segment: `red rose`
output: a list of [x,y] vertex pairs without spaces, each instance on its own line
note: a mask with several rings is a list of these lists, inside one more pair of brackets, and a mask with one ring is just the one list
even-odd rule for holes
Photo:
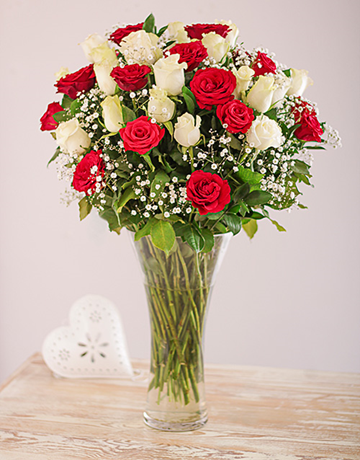
[[115,67],[112,71],[110,75],[115,80],[119,87],[121,89],[125,91],[135,91],[143,88],[147,85],[148,81],[147,74],[151,73],[151,68],[145,65],[133,64],[132,65],[128,65],[122,68],[120,67]]
[[315,111],[310,111],[309,109],[305,109],[301,114],[301,118],[296,122],[302,125],[296,129],[294,133],[297,138],[304,141],[312,141],[321,142],[321,135],[323,134],[323,130],[316,116]]
[[187,62],[188,66],[185,72],[191,71],[198,67],[201,62],[208,57],[207,50],[200,40],[198,40],[193,42],[177,44],[169,50],[170,54],[179,54],[180,56],[179,63]]
[[217,115],[223,125],[225,124],[227,125],[226,130],[231,133],[246,133],[250,127],[254,119],[254,115],[253,110],[245,105],[245,104],[238,100],[232,100],[223,105],[218,105],[216,113]]
[[57,93],[62,93],[68,95],[70,98],[75,99],[78,93],[82,91],[88,91],[94,86],[96,79],[95,74],[93,68],[93,64],[90,64],[74,73],[66,75],[59,80],[55,85],[58,89]]
[[54,102],[49,104],[46,111],[40,120],[41,124],[40,130],[45,131],[51,131],[56,129],[58,125],[58,122],[54,121],[53,114],[57,113],[64,110],[62,106],[58,103]]
[[158,145],[165,133],[165,128],[161,128],[157,123],[152,123],[147,116],[142,116],[132,121],[127,123],[125,128],[120,128],[120,135],[124,142],[124,147],[126,151],[133,151],[141,154],[145,154]]
[[123,28],[119,28],[114,32],[110,35],[110,40],[118,44],[119,45],[123,38],[124,38],[130,34],[130,33],[138,31],[142,29],[144,24],[143,22],[135,25],[129,25]]
[[257,57],[252,66],[252,68],[255,72],[254,76],[264,75],[266,73],[275,73],[276,71],[276,64],[264,53],[260,53],[262,52],[258,51]]
[[225,38],[230,30],[229,26],[221,24],[194,24],[185,26],[185,29],[190,39],[196,39],[201,40],[203,37],[203,35],[213,32]]
[[187,189],[187,200],[191,201],[193,206],[199,210],[200,215],[204,215],[208,213],[215,213],[223,210],[226,205],[230,202],[230,187],[228,184],[227,180],[223,180],[219,175],[198,170],[192,173],[186,185]]
[[101,150],[95,151],[91,150],[88,154],[86,154],[83,158],[78,164],[74,173],[72,185],[73,185],[74,189],[80,192],[84,192],[88,195],[91,195],[101,188],[103,186],[101,182],[96,179],[99,177],[103,178],[105,173],[105,166],[103,161],[100,155],[102,152]]
[[215,68],[207,68],[203,69],[197,70],[193,78],[190,83],[190,87],[200,108],[203,109],[211,110],[213,105],[222,105],[234,98],[233,94],[232,94],[236,86],[236,77],[231,71]]

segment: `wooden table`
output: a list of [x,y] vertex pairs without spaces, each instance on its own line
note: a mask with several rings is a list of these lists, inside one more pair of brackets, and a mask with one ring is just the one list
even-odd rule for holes
[[[337,460],[360,459],[360,374],[351,374],[237,366],[207,365],[206,370],[206,387],[210,421],[203,430],[184,433],[160,432],[147,427],[141,419],[146,395],[146,382],[126,380],[76,380],[55,378],[44,363],[40,354],[35,354],[0,388],[0,460],[72,460],[81,459],[116,460],[120,459],[133,460],[203,459],[216,460],[305,460],[316,459]],[[148,364],[142,361],[134,361],[134,368],[147,370]]]

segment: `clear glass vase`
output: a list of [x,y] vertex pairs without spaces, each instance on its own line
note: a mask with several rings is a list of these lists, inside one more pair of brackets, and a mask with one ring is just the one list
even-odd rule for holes
[[231,238],[231,234],[215,236],[215,245],[210,253],[196,253],[189,245],[177,237],[169,256],[153,245],[150,236],[144,237],[134,244],[144,275],[144,281],[148,302],[151,327],[151,352],[150,377],[144,421],[152,428],[169,431],[187,431],[201,428],[207,421],[207,412],[205,396],[204,374],[202,341],[206,311],[215,277]]

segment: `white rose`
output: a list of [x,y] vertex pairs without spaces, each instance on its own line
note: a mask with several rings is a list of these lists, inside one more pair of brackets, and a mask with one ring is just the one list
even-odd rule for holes
[[196,119],[196,124],[193,116],[189,113],[185,113],[177,119],[177,123],[175,124],[174,137],[177,142],[181,145],[185,147],[189,147],[195,145],[199,141],[200,137],[200,131],[201,119],[197,114]]
[[313,85],[313,80],[309,77],[308,76],[308,71],[307,71],[303,69],[299,70],[295,69],[291,69],[291,85],[287,92],[287,95],[302,96],[304,92],[307,87]]
[[157,35],[151,33],[147,33],[143,30],[139,30],[131,33],[120,42],[120,51],[124,56],[128,64],[151,65],[155,63],[162,55],[162,50],[157,45],[159,38]]
[[178,21],[176,22],[170,22],[168,25],[167,31],[167,36],[169,40],[176,40],[178,44],[179,43],[186,43],[190,42],[190,39],[184,27],[184,23]]
[[87,133],[79,126],[79,122],[77,118],[74,118],[68,121],[60,123],[55,132],[56,136],[56,140],[58,144],[65,153],[76,154],[82,154],[90,145],[91,141]]
[[239,34],[239,31],[236,25],[230,21],[223,20],[219,21],[215,21],[215,23],[220,24],[226,25],[230,27],[230,30],[227,35],[225,39],[230,45],[232,47],[234,47]]
[[90,53],[89,53],[91,57],[93,63],[97,64],[100,63],[105,60],[109,62],[113,67],[117,66],[119,63],[114,49],[110,48],[107,42],[105,42],[97,47],[92,49]]
[[276,88],[274,85],[274,77],[270,76],[259,76],[258,80],[255,84],[250,90],[247,96],[247,102],[251,108],[255,109],[259,112],[264,113],[268,111],[272,104],[273,94]]
[[280,76],[276,76],[275,79],[275,90],[273,94],[272,101],[272,106],[276,106],[280,105],[278,103],[283,99],[289,88],[291,84],[291,79],[285,76],[284,77]]
[[86,57],[90,62],[94,63],[93,57],[91,55],[91,51],[95,48],[104,43],[107,41],[106,38],[103,37],[98,34],[94,33],[96,34],[89,35],[80,45],[82,48],[84,52]]
[[175,103],[171,99],[167,97],[167,92],[164,90],[155,86],[149,91],[150,95],[148,109],[149,116],[156,119],[157,122],[162,123],[169,121],[172,117],[174,113],[175,109]]
[[62,78],[70,73],[69,69],[66,67],[61,67],[59,71],[54,74],[56,78],[56,81],[60,80]]
[[115,96],[107,96],[101,104],[103,111],[102,116],[103,114],[104,123],[107,130],[111,132],[118,132],[121,127],[123,123],[123,119],[122,110],[119,98],[116,94]]
[[253,145],[257,149],[264,150],[270,147],[279,147],[284,141],[281,129],[276,121],[269,119],[266,115],[261,115],[256,117],[246,135],[248,143]]
[[236,87],[233,93],[236,99],[240,99],[240,93],[247,90],[250,82],[252,78],[255,73],[255,71],[248,66],[242,66],[237,70],[233,70],[233,72],[236,78]]
[[188,68],[187,67],[187,63],[178,63],[180,56],[179,54],[173,54],[168,57],[160,59],[155,63],[153,67],[155,80],[157,86],[166,91],[170,95],[176,96],[176,95],[180,94],[185,83],[184,69]]
[[214,32],[209,33],[204,35],[202,39],[202,43],[206,48],[209,56],[215,59],[216,63],[220,62],[225,55],[228,51],[231,45],[222,37]]
[[114,79],[110,75],[111,72],[114,66],[109,61],[105,60],[99,63],[94,64],[94,70],[96,77],[96,79],[100,89],[107,95],[114,95],[116,87],[116,83]]

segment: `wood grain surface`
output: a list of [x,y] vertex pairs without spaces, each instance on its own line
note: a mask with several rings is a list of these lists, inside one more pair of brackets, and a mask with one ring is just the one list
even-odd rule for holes
[[55,378],[44,363],[40,354],[36,354],[2,385],[0,393],[0,460],[76,460],[81,459],[104,460],[184,460],[188,459],[231,460],[308,460],[312,459],[341,460],[360,460],[360,374],[338,373],[238,366],[206,365],[206,388],[210,422],[202,430],[184,433],[172,433],[156,431],[144,425],[142,416],[146,395],[148,362],[134,361],[133,368],[143,370],[143,377],[137,380],[76,380]]

